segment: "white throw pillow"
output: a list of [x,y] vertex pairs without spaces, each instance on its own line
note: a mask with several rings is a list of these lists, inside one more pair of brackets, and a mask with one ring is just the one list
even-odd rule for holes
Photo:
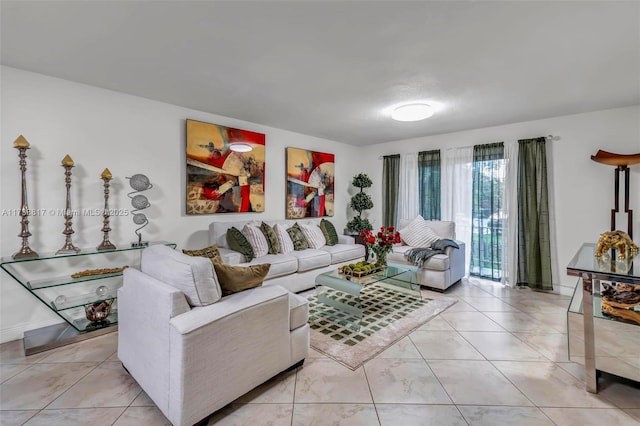
[[401,239],[408,245],[412,247],[423,248],[431,247],[432,244],[440,240],[440,237],[429,227],[427,222],[420,216],[419,216],[411,222],[408,226],[400,231]]
[[303,234],[307,240],[309,244],[309,248],[318,249],[326,245],[326,240],[322,231],[320,227],[316,225],[305,225],[299,224]]
[[254,254],[254,258],[262,257],[268,254],[269,247],[266,238],[258,226],[246,225],[242,228],[242,233],[247,239],[253,248]]
[[280,246],[280,253],[285,254],[292,253],[294,250],[294,246],[292,241],[289,235],[286,230],[286,226],[277,223],[274,227],[274,232],[275,230]]
[[205,306],[217,302],[221,297],[222,292],[210,258],[189,256],[164,245],[154,245],[143,249],[141,257],[141,271],[183,292],[190,306]]

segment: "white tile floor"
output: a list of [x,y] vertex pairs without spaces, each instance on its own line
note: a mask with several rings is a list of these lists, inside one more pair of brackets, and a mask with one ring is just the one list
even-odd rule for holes
[[[569,297],[507,288],[476,280],[460,283],[445,295],[459,298],[458,303],[353,372],[314,350],[301,369],[281,374],[209,417],[210,425],[466,425],[640,425],[640,388],[604,375],[600,378],[600,392],[596,395],[585,392],[582,366],[568,361],[566,326],[566,311]],[[117,333],[107,335],[25,358],[20,340],[0,345],[0,425],[163,425],[169,423],[135,382],[122,368],[117,358]],[[440,297],[439,293],[424,291],[426,297]]]

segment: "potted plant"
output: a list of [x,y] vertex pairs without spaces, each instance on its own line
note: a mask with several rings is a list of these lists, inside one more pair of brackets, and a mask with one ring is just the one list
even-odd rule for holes
[[373,208],[373,203],[370,195],[363,192],[363,188],[368,188],[372,186],[372,182],[368,175],[363,173],[361,173],[353,177],[352,184],[353,186],[361,189],[351,198],[350,207],[359,214],[347,223],[346,233],[352,235],[359,235],[362,231],[374,229],[366,217],[362,217],[362,213],[366,210]]

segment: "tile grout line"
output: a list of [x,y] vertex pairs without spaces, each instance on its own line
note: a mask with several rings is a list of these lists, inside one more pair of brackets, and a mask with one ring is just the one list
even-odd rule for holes
[[363,372],[365,377],[371,398],[371,400],[377,420],[378,420],[378,425],[381,425],[381,421],[380,418],[372,390],[369,382],[368,377],[365,366],[366,366],[366,362],[365,361],[362,365]]

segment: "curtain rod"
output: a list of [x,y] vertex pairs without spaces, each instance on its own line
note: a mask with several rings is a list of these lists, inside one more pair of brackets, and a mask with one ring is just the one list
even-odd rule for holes
[[[547,142],[556,141],[554,140],[559,140],[559,138],[555,138],[555,136],[551,134],[544,136]],[[448,148],[445,150],[449,151],[450,150],[467,148],[474,147],[472,146],[464,146],[460,147]],[[415,152],[412,152],[408,153],[404,153],[404,155],[414,154],[418,154]],[[381,156],[378,157],[378,160],[381,160],[385,157],[381,155]],[[393,154],[387,154],[390,155],[395,155]]]

